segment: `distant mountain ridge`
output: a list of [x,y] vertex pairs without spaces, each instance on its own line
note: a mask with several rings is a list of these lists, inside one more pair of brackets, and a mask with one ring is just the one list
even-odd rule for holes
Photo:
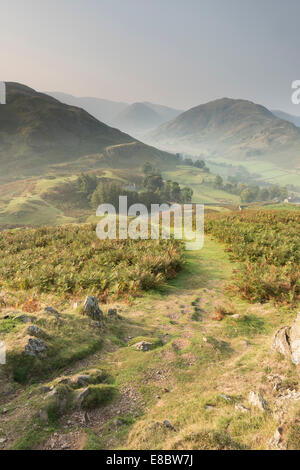
[[91,154],[97,155],[94,159],[95,164],[99,161],[114,162],[119,161],[120,165],[135,165],[146,160],[162,161],[172,159],[172,155],[167,154],[137,141],[130,136],[99,121],[87,112],[80,108],[64,104],[54,98],[19,83],[6,82],[7,104],[0,106],[0,169],[1,175],[10,175],[17,177],[24,175],[36,175],[44,171],[47,167],[73,161]]
[[291,114],[278,110],[272,110],[272,113],[279,118],[289,122],[293,123],[295,126],[300,127],[300,116],[291,115]]
[[113,121],[113,125],[118,128],[125,132],[133,134],[142,133],[155,127],[159,125],[164,121],[160,115],[149,106],[143,103],[134,103],[121,111]]
[[218,156],[233,159],[242,160],[252,158],[267,160],[284,167],[295,168],[300,168],[300,130],[292,124],[277,117],[265,107],[246,100],[223,98],[193,108],[181,114],[174,119],[161,125],[147,135],[147,142],[169,151],[186,152],[205,156],[209,158]]
[[179,115],[183,111],[166,106],[149,102],[138,102],[131,104],[92,97],[76,97],[72,95],[60,92],[45,92],[50,96],[54,97],[63,103],[82,108],[101,121],[109,125],[116,126],[122,131],[127,132],[131,131],[139,133],[150,130],[162,123],[170,120]]
[[70,94],[59,92],[45,92],[46,94],[55,98],[63,103],[73,106],[76,106],[82,108],[102,122],[107,124],[111,124],[116,115],[128,106],[128,103],[122,102],[116,102],[109,100],[99,98],[91,97],[76,97]]

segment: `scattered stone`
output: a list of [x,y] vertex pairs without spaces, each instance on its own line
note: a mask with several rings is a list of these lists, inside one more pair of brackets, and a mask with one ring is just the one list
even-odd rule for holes
[[258,408],[263,411],[267,411],[268,410],[268,406],[267,403],[261,393],[257,392],[251,391],[248,398],[250,404],[251,403],[254,407]]
[[203,337],[203,341],[206,342],[208,341],[206,337]]
[[296,401],[300,400],[300,392],[298,392],[295,390],[287,390],[278,396],[277,400],[279,401],[283,400]]
[[236,403],[235,405],[235,409],[240,412],[245,413],[249,413],[250,411],[250,409],[239,403]]
[[300,365],[300,311],[297,317],[292,326],[290,327],[287,326],[279,329],[276,333],[272,345],[272,349],[287,357],[290,357],[292,361],[295,365]]
[[44,307],[46,308],[44,309],[46,313],[52,314],[58,316],[60,315],[60,313],[52,307],[50,306],[46,306],[48,307]]
[[220,394],[219,396],[224,399],[224,400],[228,402],[232,401],[232,399],[228,396],[224,394]]
[[152,346],[152,343],[144,341],[142,341],[135,344],[134,343],[134,348],[137,350],[145,352],[150,350]]
[[88,388],[82,389],[80,390],[77,396],[76,401],[79,405],[81,405],[85,398],[89,395],[90,391],[91,390],[87,387]]
[[118,309],[109,309],[107,313],[108,317],[112,319],[120,319],[122,318],[118,315],[117,310]]
[[175,429],[172,425],[169,420],[164,420],[163,423],[163,425],[171,430],[175,431]]
[[291,354],[290,341],[289,336],[290,338],[290,332],[291,328],[289,327],[281,327],[275,334],[272,345],[271,349],[278,352],[283,355],[286,356],[290,356]]
[[240,314],[233,314],[232,316],[231,314],[231,318],[235,319],[239,319],[240,318]]
[[45,344],[39,339],[35,338],[35,339],[30,338],[27,345],[25,347],[23,354],[33,357],[35,357],[44,352],[47,348]]
[[32,325],[28,327],[28,334],[32,336],[38,336],[36,337],[42,336],[40,337],[45,337],[47,336],[45,332],[40,328],[34,325]]
[[2,445],[6,443],[7,441],[7,439],[5,438],[0,438],[0,445]]
[[47,386],[42,386],[40,390],[41,390],[41,392],[45,394],[45,393],[49,393],[51,390],[51,388]]
[[205,404],[205,409],[208,410],[214,409],[216,407],[213,405],[208,405],[210,404],[206,405]]
[[286,448],[282,442],[282,431],[283,431],[282,427],[278,427],[274,434],[268,442],[268,446],[270,450],[285,450]]
[[3,317],[4,321],[6,319],[10,319],[12,320],[16,318],[17,312],[12,312],[5,314]]
[[2,413],[5,414],[9,411],[8,410],[7,408],[3,408]]
[[15,317],[15,319],[20,321],[24,323],[34,323],[36,321],[36,317],[28,316],[24,314],[22,314]]
[[104,317],[103,318],[103,313],[100,309],[99,307],[98,300],[96,297],[88,296],[87,297],[84,303],[83,310],[83,314],[88,316],[93,319],[93,320],[102,322]]

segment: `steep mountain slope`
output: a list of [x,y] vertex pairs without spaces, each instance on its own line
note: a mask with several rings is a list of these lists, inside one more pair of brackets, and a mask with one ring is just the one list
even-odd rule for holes
[[85,110],[99,120],[107,124],[111,124],[116,115],[129,105],[126,103],[120,102],[116,102],[104,99],[93,97],[76,97],[72,95],[60,92],[46,92],[48,95],[53,97],[66,104],[79,107]]
[[161,124],[164,120],[160,114],[152,109],[151,107],[143,103],[134,103],[121,111],[115,119],[114,118],[113,125],[125,132],[128,132],[134,134],[144,132],[153,128]]
[[278,110],[272,110],[272,113],[279,118],[292,123],[293,124],[298,127],[300,127],[300,116],[291,115],[291,114]]
[[220,156],[238,160],[253,159],[268,160],[280,166],[294,168],[300,167],[300,130],[290,123],[278,118],[264,107],[253,103],[249,101],[224,98],[195,107],[183,113],[171,121],[162,125],[147,135],[148,141],[165,149],[181,152],[201,153],[208,157]]
[[[7,105],[0,105],[0,168],[2,178],[9,176],[15,178],[41,174],[48,167],[55,164],[63,164],[77,160],[88,155],[96,155],[93,160],[93,166],[102,161],[116,165],[120,159],[120,166],[138,165],[139,161],[172,159],[172,156],[136,141],[131,137],[102,123],[82,109],[66,105],[47,95],[40,93],[22,84],[8,82],[6,86],[7,92]],[[84,160],[84,165],[90,165],[89,160]]]

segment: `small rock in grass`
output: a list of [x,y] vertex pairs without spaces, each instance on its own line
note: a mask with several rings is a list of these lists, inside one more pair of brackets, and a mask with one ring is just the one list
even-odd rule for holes
[[144,341],[143,341],[136,343],[134,346],[135,349],[141,351],[145,352],[150,350],[152,346],[152,343]]
[[283,431],[282,427],[278,427],[274,434],[268,442],[268,446],[270,450],[285,450],[286,448],[282,442],[282,431]]
[[103,318],[103,313],[100,309],[99,307],[98,300],[96,297],[88,296],[87,297],[84,303],[83,310],[83,314],[88,316],[93,320],[102,322],[104,317]]
[[289,335],[290,335],[290,327],[281,327],[275,334],[272,345],[271,349],[285,356],[290,356],[291,354]]
[[232,399],[228,396],[224,394],[220,394],[220,397],[224,399],[224,400],[228,402],[232,401]]
[[16,317],[15,318],[15,319],[20,321],[24,323],[34,323],[36,319],[35,317],[24,315],[26,314],[22,314]]
[[40,328],[34,325],[32,325],[28,327],[28,334],[32,336],[38,336],[45,337],[46,335],[46,333]]
[[107,313],[108,317],[112,319],[118,319],[122,318],[118,315],[117,309],[109,309]]
[[25,347],[23,354],[26,355],[33,357],[35,357],[44,352],[47,348],[45,344],[39,339],[35,338],[34,339],[30,338],[27,345]]
[[268,410],[268,406],[267,403],[261,393],[257,392],[251,391],[248,398],[249,402],[250,403],[255,407],[260,409],[260,410],[264,411]]
[[163,422],[164,426],[174,431],[175,431],[175,429],[172,425],[169,420],[164,420]]
[[16,318],[17,312],[12,312],[5,314],[3,317],[3,319],[10,319],[12,320]]
[[251,412],[250,411],[250,409],[239,403],[236,403],[235,405],[235,409],[240,412],[245,413]]
[[88,387],[84,389],[79,391],[79,394],[77,395],[76,402],[80,405],[89,394],[90,393],[90,389]]
[[51,314],[58,316],[60,315],[59,312],[52,307],[51,306],[47,306],[46,308],[45,306],[45,312]]
[[208,410],[214,409],[216,407],[213,405],[208,405],[210,404],[206,405],[205,404],[205,409]]

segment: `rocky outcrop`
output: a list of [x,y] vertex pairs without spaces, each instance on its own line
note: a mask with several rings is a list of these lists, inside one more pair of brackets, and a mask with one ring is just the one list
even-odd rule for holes
[[46,351],[47,347],[46,346],[40,339],[34,338],[35,339],[31,338],[28,341],[28,342],[23,353],[25,355],[33,357],[37,357],[40,354]]
[[273,341],[272,345],[272,349],[287,357],[290,357],[292,361],[295,365],[300,365],[300,311],[295,321],[291,327],[286,326],[278,330],[275,335]]
[[37,337],[45,337],[47,336],[45,332],[45,331],[38,327],[34,325],[32,325],[28,327],[28,331],[27,329],[29,335]]
[[285,356],[289,356],[291,355],[290,342],[290,332],[291,328],[286,326],[281,328],[275,333],[271,349]]
[[100,309],[98,304],[98,300],[96,297],[88,296],[87,297],[84,303],[83,310],[83,314],[89,317],[95,321],[102,322],[104,317],[103,313]]
[[268,406],[267,403],[261,393],[257,392],[251,391],[248,398],[250,404],[255,407],[261,410],[262,411],[266,411],[268,410]]
[[58,311],[56,310],[51,306],[47,306],[46,308],[45,306],[45,313],[53,315],[58,316],[60,315]]
[[133,347],[137,350],[145,352],[150,350],[152,347],[153,346],[152,343],[144,341],[142,341],[133,345]]

